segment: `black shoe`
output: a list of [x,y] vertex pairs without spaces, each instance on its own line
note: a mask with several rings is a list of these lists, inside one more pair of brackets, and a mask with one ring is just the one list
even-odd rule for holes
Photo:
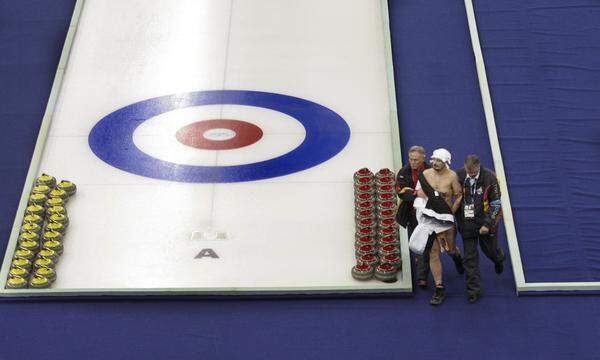
[[505,259],[505,255],[502,249],[499,249],[499,256],[501,260],[497,262],[495,262],[495,266],[494,268],[496,273],[501,275],[504,269],[504,265],[503,263]]
[[497,262],[494,267],[496,274],[502,274],[504,269],[504,265],[503,262]]
[[462,275],[465,273],[465,269],[463,264],[463,260],[460,254],[455,254],[457,255],[451,255],[451,257],[454,262],[458,274]]
[[443,286],[442,287],[436,286],[435,289],[434,293],[430,301],[431,306],[432,305],[440,305],[445,300],[446,296],[445,290]]
[[481,291],[476,293],[472,294],[469,295],[468,300],[469,303],[472,304],[478,301],[478,300],[482,295]]

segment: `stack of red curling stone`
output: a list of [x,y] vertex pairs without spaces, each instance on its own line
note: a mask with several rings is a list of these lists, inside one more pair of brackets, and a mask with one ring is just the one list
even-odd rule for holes
[[401,263],[399,242],[398,235],[398,226],[395,220],[397,205],[397,199],[395,189],[395,178],[394,174],[390,169],[384,168],[379,171],[375,174],[376,184],[377,206],[377,228],[378,254],[380,261],[379,265],[375,268],[375,278],[384,282],[395,282],[398,269]]
[[368,280],[374,277],[374,268],[378,265],[379,261],[377,254],[376,232],[377,228],[375,203],[376,199],[374,174],[368,168],[362,168],[354,173],[355,223],[356,227],[355,240],[355,254],[357,259],[357,263],[352,269],[352,276],[358,280]]
[[374,277],[380,281],[389,282],[396,282],[396,275],[401,262],[399,252],[399,246],[397,226],[395,219],[397,200],[395,192],[395,181],[393,172],[388,169],[382,169],[374,175],[368,168],[363,168],[354,173],[355,214],[356,229],[355,240],[355,248],[357,263],[352,269],[352,276],[358,280],[368,280]]

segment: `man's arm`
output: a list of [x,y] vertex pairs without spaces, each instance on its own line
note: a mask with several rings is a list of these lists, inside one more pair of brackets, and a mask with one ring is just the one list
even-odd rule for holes
[[453,213],[456,213],[460,207],[460,205],[462,201],[463,196],[462,192],[462,188],[459,182],[458,181],[458,176],[455,174],[453,174],[451,186],[452,188],[452,193],[454,197],[454,201],[451,209]]
[[[501,195],[499,185],[496,177],[494,173],[490,173],[491,182],[486,190],[488,192],[487,201],[488,202],[484,221],[485,226],[491,229],[495,227],[499,221],[501,216]],[[484,203],[484,208],[486,205]]]
[[410,185],[410,181],[404,172],[404,168],[398,172],[396,186],[396,190],[400,198],[404,201],[414,201],[415,197],[414,193],[414,189]]

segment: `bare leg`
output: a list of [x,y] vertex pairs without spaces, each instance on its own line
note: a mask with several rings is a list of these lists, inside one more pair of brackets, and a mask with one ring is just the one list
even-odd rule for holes
[[438,240],[436,238],[433,242],[429,256],[429,261],[431,272],[433,276],[436,285],[442,285],[442,265],[440,259],[441,248]]
[[465,272],[462,258],[459,250],[457,246],[455,241],[456,231],[454,227],[437,235],[439,240],[442,245],[444,249],[452,259],[455,264],[458,273],[462,274]]

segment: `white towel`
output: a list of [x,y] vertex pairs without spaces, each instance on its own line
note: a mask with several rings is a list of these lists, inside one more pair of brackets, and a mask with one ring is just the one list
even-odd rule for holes
[[[440,221],[428,216],[424,216],[423,211],[428,209],[425,208],[428,199],[419,197],[414,200],[413,206],[416,211],[416,216],[418,223],[409,240],[409,249],[413,252],[419,255],[422,255],[426,247],[429,236],[433,233],[441,233],[454,227],[454,225],[447,222],[455,220],[444,219],[447,221]],[[422,188],[419,181],[415,187],[417,191]]]

